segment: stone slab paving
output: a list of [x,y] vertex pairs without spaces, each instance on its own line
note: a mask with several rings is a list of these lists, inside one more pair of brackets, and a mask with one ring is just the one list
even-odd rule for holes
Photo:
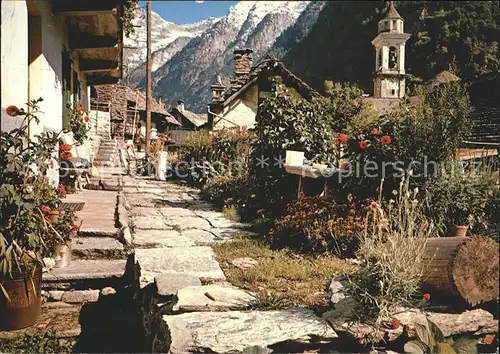
[[184,353],[189,352],[206,352],[229,353],[239,352],[248,347],[258,345],[263,347],[290,340],[305,340],[317,336],[331,339],[336,337],[335,332],[310,310],[296,309],[277,311],[247,311],[255,301],[253,294],[228,284],[210,245],[219,242],[227,242],[239,236],[256,236],[245,229],[248,225],[227,219],[209,203],[202,201],[197,190],[169,182],[155,182],[138,179],[136,184],[131,178],[125,178],[124,199],[133,224],[132,243],[135,248],[135,257],[140,267],[140,286],[144,289],[153,282],[155,294],[145,299],[144,326],[154,340],[152,348],[154,352]]
[[183,273],[201,278],[206,278],[218,280],[225,280],[225,276],[216,260],[215,262],[213,250],[209,247],[203,246],[195,246],[191,247],[158,248],[146,249],[136,249],[135,256],[141,268],[141,285],[145,285],[154,281],[155,276],[166,273]]
[[43,279],[49,281],[71,280],[102,279],[114,277],[120,277],[124,274],[126,267],[126,260],[104,260],[72,260],[69,266],[65,268],[54,268],[43,274]]
[[117,234],[118,230],[114,225],[116,204],[117,202],[117,192],[96,190],[83,190],[73,194],[68,194],[65,201],[81,201],[86,203],[82,210],[76,212],[77,218],[83,222],[79,231],[83,234],[89,234],[107,236],[113,236]]
[[249,347],[254,346],[266,347],[278,343],[290,340],[308,340],[314,337],[319,337],[323,339],[333,339],[337,337],[336,333],[310,310],[298,308],[288,310],[260,312],[256,311],[242,312],[238,311],[220,312],[195,312],[176,315],[167,315],[162,317],[160,330],[153,344],[153,351],[174,353],[201,352],[230,353],[240,352]]
[[237,310],[247,309],[256,298],[248,292],[233,286],[212,284],[203,286],[190,286],[179,289],[176,296],[177,300],[172,307],[172,312],[220,311]]
[[108,237],[78,237],[72,240],[72,254],[75,259],[122,259],[126,258],[126,253],[122,244],[116,239]]

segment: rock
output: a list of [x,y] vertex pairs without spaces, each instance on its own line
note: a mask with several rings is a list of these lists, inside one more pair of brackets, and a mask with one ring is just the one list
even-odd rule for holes
[[346,297],[344,293],[345,285],[346,287],[346,279],[342,277],[337,276],[332,279],[329,289],[331,296],[331,302],[335,304]]
[[133,207],[130,214],[136,217],[141,216],[146,217],[150,216],[161,217],[161,214],[159,209],[152,207]]
[[191,229],[207,229],[211,227],[208,221],[202,218],[194,216],[192,217],[188,216],[182,217],[176,216],[178,217],[172,216],[174,217],[169,217],[165,218],[165,224],[169,227],[182,230]]
[[195,242],[188,237],[181,235],[180,231],[174,230],[137,230],[133,237],[133,244],[137,247],[181,247],[194,246]]
[[196,246],[192,247],[159,248],[155,249],[136,249],[136,259],[139,263],[141,268],[141,284],[145,284],[153,281],[155,276],[166,273],[184,273],[201,278],[209,278],[225,280],[225,276],[216,260],[215,262],[213,250],[209,247],[205,246]]
[[229,262],[240,269],[245,270],[256,266],[259,264],[258,261],[250,257],[240,257],[242,258],[238,258],[231,260],[233,261]]
[[167,226],[164,222],[164,220],[162,216],[140,216],[135,218],[134,219],[133,223],[134,225],[134,229],[151,230],[159,230],[172,229],[172,227]]
[[232,221],[222,217],[220,218],[214,218],[208,219],[208,220],[212,226],[212,227],[217,228],[234,228],[232,229],[244,228],[248,226],[249,225],[238,222]]
[[157,294],[161,296],[172,296],[176,295],[179,290],[183,288],[194,286],[201,286],[201,282],[198,277],[182,273],[167,273],[156,276],[154,279],[157,289]]
[[233,286],[209,285],[203,286],[191,286],[182,288],[177,292],[176,301],[172,308],[173,312],[214,311],[222,311],[246,309],[256,299],[250,293]]
[[183,230],[181,233],[182,236],[192,240],[193,243],[199,246],[202,246],[211,244],[217,241],[219,239],[210,232],[204,230],[196,229],[190,229],[188,230]]
[[132,244],[132,234],[131,234],[129,226],[123,226],[119,231],[117,239],[123,244],[127,246],[131,246]]
[[312,338],[334,339],[338,336],[327,324],[315,315],[313,311],[301,308],[276,311],[253,311],[243,312],[239,311],[219,312],[196,312],[177,315],[167,315],[162,317],[153,345],[153,352],[185,353],[190,352],[205,352],[228,353],[240,352],[251,346],[269,347],[267,346],[289,340],[308,340]]
[[357,305],[355,301],[351,298],[347,297],[337,302],[334,309],[326,312],[322,315],[323,319],[327,320],[328,322],[333,324],[335,329],[335,325],[340,326],[346,322],[352,319],[357,318],[356,313],[356,309]]
[[123,247],[123,244],[116,239],[107,237],[78,237],[73,239],[72,240],[72,253],[75,259],[119,259],[126,258],[126,253]]
[[124,275],[126,266],[126,260],[72,260],[69,266],[64,268],[54,268],[51,272],[43,274],[43,282],[55,282],[69,280],[81,280],[92,279],[97,280],[108,279],[116,277],[120,277]]
[[99,298],[99,290],[76,290],[72,291],[66,291],[62,296],[61,301],[68,303],[73,303],[75,304],[80,303],[93,302],[97,302]]
[[114,288],[110,287],[106,287],[101,290],[101,295],[105,296],[112,295],[116,294],[116,290]]
[[169,207],[163,207],[158,209],[163,216],[167,218],[170,217],[196,217],[196,214],[191,210],[185,208]]
[[252,232],[235,228],[212,228],[208,230],[221,239],[229,239],[237,237],[253,237],[258,236],[257,234]]

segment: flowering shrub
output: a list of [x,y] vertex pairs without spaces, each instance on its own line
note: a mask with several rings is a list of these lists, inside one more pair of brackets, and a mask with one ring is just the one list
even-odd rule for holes
[[332,252],[342,257],[352,256],[357,246],[357,236],[365,227],[363,218],[357,215],[353,208],[343,204],[337,204],[333,199],[320,197],[303,197],[297,201],[288,205],[285,215],[276,221],[274,228],[269,231],[268,238],[275,247],[286,247],[296,249],[303,252]]
[[87,137],[88,129],[87,124],[90,120],[88,115],[85,111],[83,106],[76,106],[72,107],[68,103],[67,107],[71,109],[70,113],[68,130],[73,131],[74,139],[82,144]]

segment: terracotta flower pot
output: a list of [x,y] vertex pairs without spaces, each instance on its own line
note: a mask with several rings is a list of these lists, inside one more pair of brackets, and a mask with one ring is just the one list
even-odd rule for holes
[[461,226],[456,226],[455,236],[458,237],[462,237],[466,236],[467,231],[469,226],[467,225],[459,225]]
[[68,267],[71,263],[72,252],[71,245],[71,241],[67,242],[69,243],[64,243],[56,245],[53,250],[52,255],[53,253],[53,258],[55,262],[54,268],[63,268]]
[[8,296],[8,298],[5,296],[3,291],[0,291],[0,330],[15,330],[31,326],[35,323],[41,312],[41,287],[42,269],[39,265],[35,270],[31,270],[21,274],[14,274],[12,278],[8,276],[0,276],[0,282]]
[[49,213],[49,218],[52,223],[54,223],[58,221],[60,213],[58,210],[51,210]]

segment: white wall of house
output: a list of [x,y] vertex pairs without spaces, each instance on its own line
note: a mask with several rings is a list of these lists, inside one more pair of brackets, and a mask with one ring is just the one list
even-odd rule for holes
[[5,112],[5,108],[12,104],[22,108],[28,100],[28,12],[26,3],[23,1],[1,1],[1,77],[1,131],[9,131],[18,125],[22,119],[9,117]]
[[245,127],[248,129],[254,128],[258,104],[258,88],[256,84],[246,89],[241,95],[227,106],[225,107],[223,113],[219,115],[225,118],[223,120],[218,117],[214,117],[215,121],[219,121],[214,126],[214,130],[225,129],[223,128]]

